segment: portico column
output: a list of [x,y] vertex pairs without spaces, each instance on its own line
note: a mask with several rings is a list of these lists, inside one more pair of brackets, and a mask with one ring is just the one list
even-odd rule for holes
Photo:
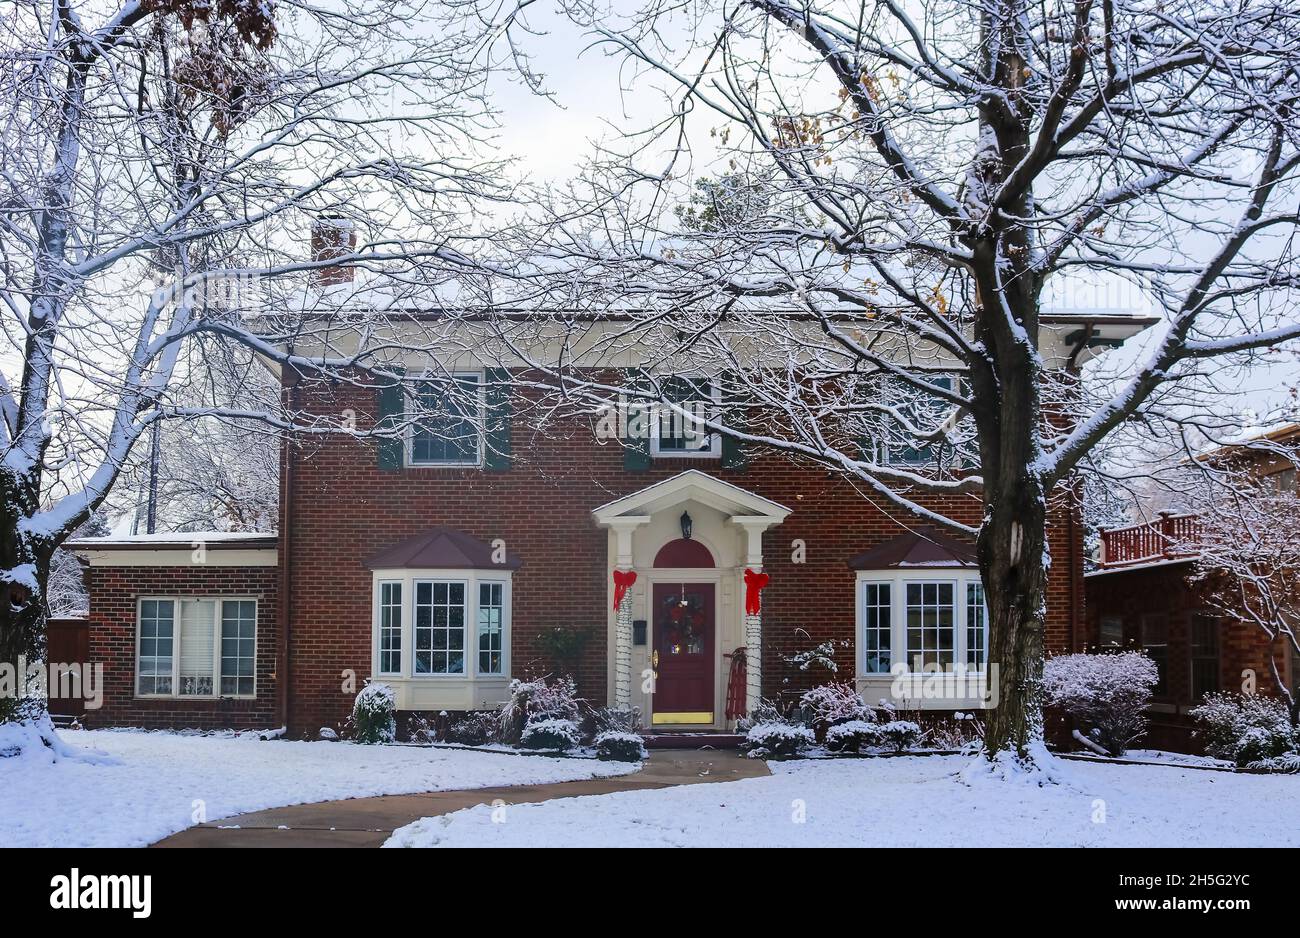
[[[762,696],[762,622],[761,613],[745,616],[746,682],[746,714],[753,714],[761,702]],[[779,523],[780,519],[767,516],[734,516],[731,521],[744,529],[746,536],[745,568],[760,574],[763,570],[762,535],[766,529],[774,524]]]
[[[632,622],[633,590],[628,586],[615,610],[614,647],[614,686],[613,705],[616,709],[627,710],[632,709]],[[632,540],[633,530],[650,520],[645,516],[629,516],[615,519],[609,523],[615,535],[615,571],[625,574],[633,571],[634,558]]]

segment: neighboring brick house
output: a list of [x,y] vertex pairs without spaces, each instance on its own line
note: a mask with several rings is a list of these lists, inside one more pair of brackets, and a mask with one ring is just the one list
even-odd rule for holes
[[[984,663],[988,640],[979,574],[968,549],[867,498],[850,480],[775,452],[742,451],[727,440],[654,437],[645,446],[598,440],[587,422],[539,437],[517,416],[495,370],[456,362],[448,368],[483,395],[484,431],[450,412],[437,433],[412,430],[404,441],[319,435],[283,445],[279,531],[273,543],[188,534],[164,550],[146,550],[133,539],[84,540],[73,545],[89,564],[92,654],[108,668],[108,700],[90,723],[285,726],[295,735],[341,724],[364,678],[393,685],[401,711],[438,712],[493,707],[500,702],[511,677],[570,672],[590,702],[638,706],[645,722],[661,730],[727,730],[736,715],[727,698],[735,658],[747,659],[745,706],[828,680],[829,672],[795,668],[786,659],[827,641],[833,643],[839,678],[855,680],[869,701],[890,695],[890,664],[920,656],[926,663]],[[1083,552],[1078,507],[1067,495],[1052,508],[1046,645],[1055,652],[1083,647]],[[402,410],[402,396],[358,382],[296,381],[283,377],[284,394],[292,409],[305,415],[351,412],[364,430]],[[1085,345],[1125,338],[1148,324],[1142,319],[1045,316],[1042,341],[1045,359],[1072,368]],[[975,525],[982,510],[977,496],[924,502]],[[768,575],[759,617],[746,615],[746,570]],[[567,658],[553,639],[557,629],[586,637]],[[255,664],[237,653],[255,619]],[[636,577],[616,611],[616,579],[625,582]],[[924,703],[930,707],[978,706],[963,699]],[[206,554],[190,557],[190,540],[206,540]],[[428,367],[412,355],[404,362],[407,372]],[[252,666],[252,693],[241,682]]]
[[[1161,676],[1150,712],[1150,729],[1143,745],[1176,751],[1200,752],[1189,711],[1209,692],[1239,692],[1248,676],[1259,694],[1278,694],[1271,663],[1275,656],[1287,686],[1300,690],[1300,661],[1284,638],[1271,642],[1257,624],[1228,617],[1208,597],[1215,584],[1198,569],[1200,521],[1197,516],[1163,513],[1153,522],[1103,530],[1097,568],[1085,574],[1088,649],[1141,648],[1157,662]],[[1203,458],[1249,458],[1260,479],[1282,490],[1295,490],[1295,465],[1269,449],[1255,451],[1236,445]],[[1293,445],[1300,440],[1300,427],[1291,425],[1269,435],[1269,443]]]

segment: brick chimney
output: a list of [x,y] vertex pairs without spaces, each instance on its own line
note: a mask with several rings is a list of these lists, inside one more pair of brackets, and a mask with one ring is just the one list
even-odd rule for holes
[[[351,220],[339,215],[323,215],[314,222],[311,229],[311,260],[316,263],[351,254],[356,249],[356,233]],[[311,280],[314,287],[323,288],[351,282],[354,277],[354,268],[350,266],[336,265],[317,268],[312,271]]]

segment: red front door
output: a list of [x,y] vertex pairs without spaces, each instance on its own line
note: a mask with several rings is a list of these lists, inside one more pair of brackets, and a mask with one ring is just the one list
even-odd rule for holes
[[714,697],[715,587],[713,583],[693,583],[679,584],[655,583],[653,587],[653,653],[657,676],[654,689],[652,724],[713,724]]

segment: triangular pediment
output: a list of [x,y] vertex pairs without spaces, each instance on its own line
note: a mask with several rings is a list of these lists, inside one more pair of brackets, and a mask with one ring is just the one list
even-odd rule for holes
[[783,521],[791,509],[748,490],[695,469],[690,469],[595,508],[592,515],[599,524],[608,525],[620,517],[647,516],[691,501],[711,507],[731,517],[769,518],[774,524]]

